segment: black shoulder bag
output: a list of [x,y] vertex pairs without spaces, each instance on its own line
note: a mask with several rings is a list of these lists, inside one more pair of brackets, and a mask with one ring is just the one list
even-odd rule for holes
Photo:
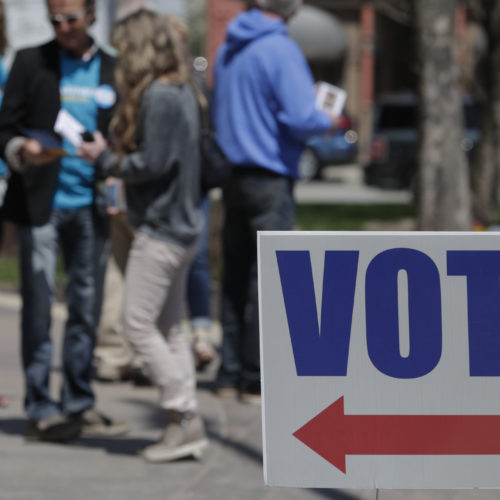
[[217,187],[222,187],[229,179],[231,172],[231,165],[217,142],[214,132],[210,126],[208,112],[208,103],[207,99],[191,76],[188,81],[192,87],[199,105],[201,127],[200,134],[201,168],[201,188],[203,193],[207,193],[210,190]]

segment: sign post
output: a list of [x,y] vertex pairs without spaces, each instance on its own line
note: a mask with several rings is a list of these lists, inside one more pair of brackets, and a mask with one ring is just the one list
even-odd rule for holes
[[280,486],[352,488],[500,488],[500,292],[500,234],[490,233],[391,233],[352,232],[340,233],[263,232],[259,234],[259,276],[263,404],[264,469],[266,484]]

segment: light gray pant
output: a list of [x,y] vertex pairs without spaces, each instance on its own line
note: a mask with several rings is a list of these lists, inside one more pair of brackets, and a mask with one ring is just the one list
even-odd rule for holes
[[181,327],[184,312],[187,275],[190,264],[197,252],[197,242],[188,247],[155,239],[143,233],[138,232],[130,249],[125,278],[124,316],[124,333],[129,342],[145,363],[153,382],[160,390],[160,404],[163,408],[181,411],[196,411],[197,405],[195,389],[196,383],[194,363],[190,346],[187,337]]

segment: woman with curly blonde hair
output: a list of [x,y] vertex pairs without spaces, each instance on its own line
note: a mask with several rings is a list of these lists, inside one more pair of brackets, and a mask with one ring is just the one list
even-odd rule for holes
[[120,54],[115,80],[122,97],[111,128],[116,140],[116,150],[112,152],[99,133],[94,136],[94,142],[83,144],[80,153],[83,157],[94,160],[98,175],[120,177],[125,181],[128,211],[127,216],[136,233],[128,259],[125,281],[124,316],[124,334],[146,365],[152,380],[160,391],[160,404],[166,411],[167,424],[161,441],[142,450],[144,458],[153,462],[168,461],[191,455],[198,457],[207,445],[203,423],[198,411],[194,365],[188,341],[181,328],[188,268],[195,254],[203,221],[200,206],[199,114],[196,98],[188,82],[184,59],[168,19],[148,10],[140,10],[123,19],[114,30],[113,41]]
[[187,71],[181,47],[169,17],[162,17],[151,11],[144,9],[132,14],[116,25],[112,35],[112,43],[116,48],[120,55],[115,77],[117,86],[123,98],[111,126],[117,138],[119,150],[123,152],[135,148],[135,131],[140,102],[145,91],[155,79],[159,78],[174,85],[186,82],[187,78]]

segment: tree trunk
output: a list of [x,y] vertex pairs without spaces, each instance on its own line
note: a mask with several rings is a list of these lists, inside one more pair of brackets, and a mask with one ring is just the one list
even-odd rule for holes
[[475,221],[483,226],[489,226],[495,217],[495,208],[497,204],[495,184],[495,178],[497,174],[497,162],[495,158],[495,154],[493,124],[493,114],[487,101],[482,104],[481,139],[477,149],[477,153],[472,168],[472,190],[473,212]]
[[470,186],[467,160],[466,155],[461,146],[464,130],[463,122],[462,99],[459,81],[459,70],[456,55],[454,24],[456,0],[415,0],[414,4],[420,69],[420,148],[417,210],[419,230],[469,230],[472,226]]
[[495,220],[499,202],[500,178],[499,172],[500,168],[500,0],[473,0],[472,7],[478,18],[478,22],[482,25],[486,37],[487,45],[486,50],[481,59],[480,71],[477,76],[478,85],[480,89],[481,113],[481,138],[473,165],[472,172],[472,186],[474,215],[477,221],[487,226]]

